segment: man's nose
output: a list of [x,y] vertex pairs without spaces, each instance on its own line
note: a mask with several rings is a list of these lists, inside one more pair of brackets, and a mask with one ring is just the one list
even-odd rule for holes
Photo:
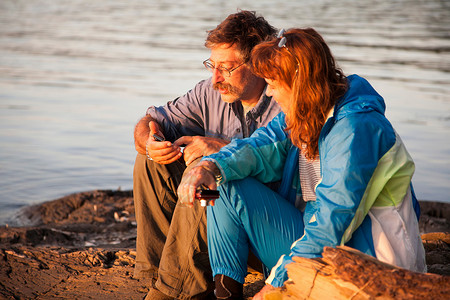
[[212,74],[213,74],[212,77],[212,82],[213,84],[220,83],[224,81],[224,77],[218,69],[214,68]]

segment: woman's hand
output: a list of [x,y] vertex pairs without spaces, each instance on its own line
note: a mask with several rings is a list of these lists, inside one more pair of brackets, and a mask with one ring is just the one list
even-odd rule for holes
[[[178,200],[184,205],[189,207],[193,207],[193,203],[195,200],[195,194],[198,188],[202,187],[206,187],[213,190],[217,188],[213,172],[217,167],[213,162],[207,161],[201,161],[186,174],[184,175],[180,184],[179,184],[177,192],[178,196]],[[214,200],[209,204],[214,205]]]

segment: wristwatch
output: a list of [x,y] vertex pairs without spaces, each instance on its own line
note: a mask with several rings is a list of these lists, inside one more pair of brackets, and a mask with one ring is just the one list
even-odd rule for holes
[[213,173],[215,180],[216,184],[219,185],[223,178],[222,173],[221,175],[220,169],[216,166],[217,167],[213,169]]
[[217,185],[219,185],[223,178],[222,174],[221,174],[220,170],[216,165],[216,167],[212,169],[204,165],[200,165],[200,167],[204,168],[207,171],[211,174],[212,174],[214,178]]

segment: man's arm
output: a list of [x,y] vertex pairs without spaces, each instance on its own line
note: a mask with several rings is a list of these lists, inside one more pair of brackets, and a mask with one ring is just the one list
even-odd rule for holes
[[[179,146],[186,145],[184,152],[186,165],[188,165],[197,158],[218,152],[220,148],[228,144],[229,141],[221,139],[208,137],[196,136],[185,136],[180,138],[173,144],[165,141],[164,148],[162,148],[161,142],[155,144],[155,139],[151,136],[156,133],[156,134],[164,136],[159,126],[150,115],[146,115],[136,124],[134,132],[135,146],[136,150],[141,154],[145,155],[149,154],[151,158],[160,163],[170,163],[181,157],[179,150]],[[165,158],[155,159],[161,155],[165,155]],[[162,151],[165,147],[168,151]],[[159,149],[159,153],[155,151]]]
[[[142,154],[146,153],[146,143],[148,143],[147,151],[151,148],[153,138],[149,136],[149,121],[153,121],[158,124],[159,129],[167,140],[173,141],[173,146],[185,146],[184,158],[188,165],[197,158],[203,156],[219,151],[221,147],[229,143],[229,139],[224,134],[224,130],[228,129],[226,121],[225,125],[216,118],[212,118],[217,121],[205,123],[204,116],[205,111],[212,114],[228,115],[223,113],[224,109],[229,109],[227,104],[222,101],[219,93],[212,88],[211,79],[199,82],[194,88],[184,95],[159,107],[151,106],[147,111],[147,115],[139,121],[135,128],[134,136],[135,138],[135,147],[138,152]],[[206,129],[209,135],[214,135],[217,137],[205,137]],[[156,160],[153,153],[151,155],[154,161],[161,162]]]
[[153,119],[150,115],[146,115],[137,123],[135,127],[134,134],[135,148],[137,152],[141,154],[146,155],[146,144],[149,137],[150,130],[149,126],[149,122],[154,120]]
[[159,124],[151,117],[147,115],[140,120],[136,126],[134,134],[135,138],[135,148],[140,154],[147,155],[148,158],[160,164],[169,164],[179,159],[182,155],[180,147],[168,141],[158,141],[153,135],[155,134],[161,137],[164,137]]

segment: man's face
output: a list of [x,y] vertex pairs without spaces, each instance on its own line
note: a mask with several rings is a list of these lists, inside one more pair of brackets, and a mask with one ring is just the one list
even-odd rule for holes
[[240,65],[244,62],[239,52],[234,45],[230,47],[229,44],[222,44],[212,49],[211,50],[210,62],[217,68],[220,66],[230,70],[235,69],[228,78],[228,71],[220,71],[216,69],[213,70],[212,80],[214,89],[218,90],[221,95],[221,99],[225,102],[232,103],[239,100],[251,102],[257,102],[262,91],[255,91],[261,78],[255,76],[250,70],[250,66],[246,64]]

